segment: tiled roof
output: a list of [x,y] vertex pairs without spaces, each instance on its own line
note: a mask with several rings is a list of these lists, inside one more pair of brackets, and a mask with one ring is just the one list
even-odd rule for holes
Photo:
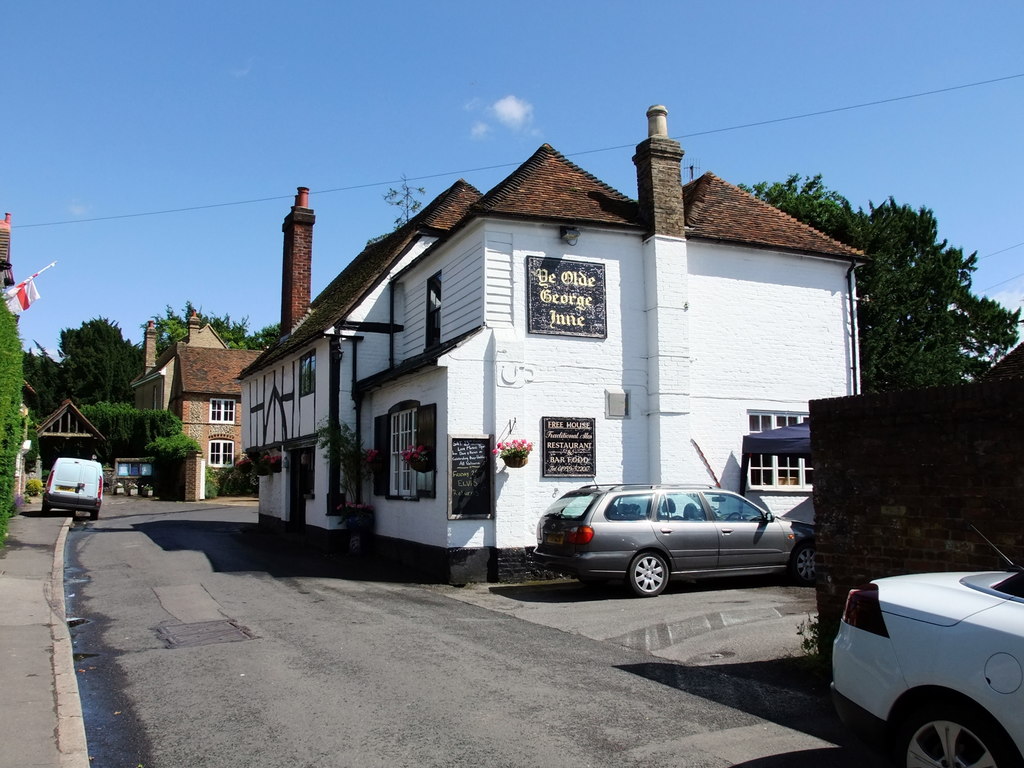
[[709,172],[683,186],[687,237],[706,239],[838,257],[865,259],[864,254],[831,238]]
[[547,144],[543,144],[525,163],[473,205],[473,212],[483,215],[496,214],[525,218],[536,218],[617,225],[640,226],[638,204],[574,164]]
[[237,394],[241,392],[240,384],[237,380],[242,370],[255,361],[262,351],[254,350],[206,348],[181,345],[178,351],[178,372],[183,392],[207,394]]
[[364,249],[311,303],[310,310],[299,326],[285,339],[269,348],[239,375],[246,375],[307,346],[327,329],[343,319],[384,276],[391,265],[420,234],[440,235],[450,230],[462,220],[471,204],[480,198],[480,192],[461,179],[437,197],[404,225],[382,238],[369,243]]
[[984,380],[990,380],[1016,378],[1024,377],[1024,344],[1020,344],[1011,351],[988,371],[984,376]]
[[[372,242],[311,302],[310,311],[291,335],[266,350],[239,375],[246,376],[309,346],[323,332],[340,321],[383,279],[391,265],[421,233],[442,238],[477,216],[500,216],[581,224],[585,223],[643,229],[637,203],[572,163],[546,143],[525,162],[485,195],[461,179],[431,202],[409,222],[383,238]],[[846,258],[864,258],[863,254],[832,239],[709,173],[682,188],[686,209],[687,236]]]

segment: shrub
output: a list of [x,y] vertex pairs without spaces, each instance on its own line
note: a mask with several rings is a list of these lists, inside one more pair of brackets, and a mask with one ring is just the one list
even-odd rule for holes
[[220,471],[215,467],[207,466],[205,470],[205,497],[208,499],[213,499],[220,495]]
[[251,470],[251,462],[246,465],[239,466],[242,462],[234,466],[221,468],[217,474],[217,479],[220,495],[227,496],[246,496],[258,494],[259,486],[259,479],[257,474]]
[[37,497],[41,495],[45,487],[42,481],[38,478],[33,477],[28,479],[25,486],[25,494],[30,497]]

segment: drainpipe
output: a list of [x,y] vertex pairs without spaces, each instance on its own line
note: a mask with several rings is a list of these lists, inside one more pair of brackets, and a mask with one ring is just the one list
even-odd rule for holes
[[[340,347],[340,337],[336,333],[329,338],[329,383],[328,390],[330,394],[328,400],[329,404],[328,423],[331,430],[340,429],[340,409],[338,401],[338,395],[340,391],[341,365],[343,353]],[[328,470],[328,489],[327,508],[329,514],[337,509],[340,502],[338,498],[341,472],[338,457],[330,456]]]
[[851,265],[847,272],[848,289],[851,335],[851,370],[853,395],[860,394],[859,341],[859,333],[857,321],[857,303],[855,275],[854,271],[858,265],[856,261],[851,261]]
[[394,368],[395,361],[394,346],[394,324],[395,320],[394,293],[394,280],[390,280],[388,285],[389,297],[389,327],[388,331],[389,337],[389,368]]

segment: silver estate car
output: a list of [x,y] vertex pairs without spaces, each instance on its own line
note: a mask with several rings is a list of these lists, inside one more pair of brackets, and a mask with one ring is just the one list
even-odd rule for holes
[[776,517],[735,493],[712,487],[665,485],[592,486],[572,490],[553,503],[538,521],[535,560],[547,568],[574,575],[584,583],[625,579],[637,596],[650,597],[662,593],[672,578],[691,579],[725,576],[789,573],[798,584],[809,586],[815,583],[815,547],[813,526]]

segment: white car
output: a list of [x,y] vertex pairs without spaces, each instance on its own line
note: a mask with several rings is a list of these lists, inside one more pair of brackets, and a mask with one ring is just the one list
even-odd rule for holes
[[834,647],[832,697],[840,718],[859,735],[888,754],[900,766],[1019,768],[1024,765],[1024,572],[1015,567],[1009,571],[986,573],[935,573],[882,578],[850,591]]

